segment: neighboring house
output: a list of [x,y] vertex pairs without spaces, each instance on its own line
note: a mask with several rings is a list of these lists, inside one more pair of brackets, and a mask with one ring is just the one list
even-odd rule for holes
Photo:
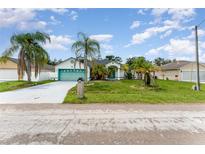
[[[5,81],[18,80],[18,76],[17,69],[18,60],[14,58],[9,58],[9,60],[5,63],[0,63],[0,79],[1,81]],[[41,70],[40,74],[39,74],[36,79],[35,77],[34,68],[32,68],[32,72],[31,79],[33,81],[38,81],[47,80],[51,79],[54,72],[54,67],[50,65],[44,65],[44,66]],[[23,79],[23,80],[27,80],[27,76],[25,72]]]
[[[184,61],[180,60],[182,61],[177,61],[161,66],[161,71],[156,72],[155,75],[158,79],[162,79],[166,80],[166,79],[170,80],[185,81],[192,82],[196,81],[196,63],[194,62],[188,61]],[[200,64],[200,80],[201,82],[205,82],[205,64]]]
[[[55,67],[55,76],[57,80],[65,81],[63,80],[71,81],[75,81],[80,77],[84,78],[85,77],[85,73],[84,64],[82,60],[79,60],[71,57],[63,61],[57,65]],[[112,76],[112,79],[119,79],[117,80],[124,78],[124,71],[121,70],[121,64],[107,60],[96,60],[95,63],[100,64],[104,64],[109,70],[109,67],[114,67],[116,68]],[[91,75],[92,63],[90,60],[88,63],[88,70],[87,77],[89,81],[91,79]],[[107,79],[109,79],[108,77]]]

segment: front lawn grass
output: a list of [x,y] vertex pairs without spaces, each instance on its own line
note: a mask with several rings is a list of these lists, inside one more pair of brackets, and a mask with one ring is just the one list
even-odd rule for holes
[[64,103],[148,103],[153,104],[158,103],[162,104],[163,103],[205,103],[205,86],[203,83],[201,86],[201,91],[193,91],[192,86],[194,83],[163,80],[155,80],[159,88],[145,87],[143,85],[143,81],[137,80],[122,80],[118,81],[91,81],[85,88],[85,99],[78,99],[76,96],[76,87],[72,88],[68,93],[64,100]]
[[38,85],[43,84],[49,83],[55,81],[53,80],[47,80],[43,81],[34,82],[22,81],[12,81],[0,82],[0,92],[3,92],[13,90],[24,88]]

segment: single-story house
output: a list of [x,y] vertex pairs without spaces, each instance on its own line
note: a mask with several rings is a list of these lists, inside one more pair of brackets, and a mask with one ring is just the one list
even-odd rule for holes
[[[161,65],[161,70],[155,73],[155,77],[156,75],[158,79],[162,79],[167,80],[165,79],[172,80],[182,81],[195,82],[196,80],[196,63],[194,62],[189,61],[185,61],[179,60],[181,61],[175,61],[162,66]],[[200,71],[200,80],[201,82],[205,82],[205,64],[200,63],[199,67]]]
[[[85,76],[85,71],[84,64],[82,60],[76,59],[72,57],[63,61],[57,65],[55,67],[55,76],[57,80],[60,80],[75,81],[80,77],[84,78]],[[110,61],[105,59],[103,60],[96,60],[95,63],[102,64],[104,64],[106,68],[113,67],[115,67],[116,68],[111,77],[106,78],[108,79],[116,79],[118,80],[124,78],[124,72],[125,71],[121,70],[121,64],[117,63],[118,62]],[[91,78],[92,61],[88,61],[88,65],[87,67],[88,70],[87,77],[89,81]]]
[[[5,81],[18,80],[18,76],[17,69],[18,60],[14,58],[8,58],[10,59],[6,61],[8,62],[2,63],[0,63],[0,79],[1,81]],[[44,65],[44,66],[41,70],[40,74],[39,74],[36,79],[35,77],[34,68],[32,68],[32,72],[31,79],[33,81],[38,81],[47,80],[51,79],[54,72],[54,67],[50,65]],[[23,79],[23,80],[27,80],[27,76],[25,72]]]

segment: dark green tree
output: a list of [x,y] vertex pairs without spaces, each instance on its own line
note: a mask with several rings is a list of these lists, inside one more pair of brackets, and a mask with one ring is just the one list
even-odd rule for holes
[[115,61],[113,62],[121,63],[122,62],[122,58],[118,56],[110,55],[108,55],[104,58],[110,61]]

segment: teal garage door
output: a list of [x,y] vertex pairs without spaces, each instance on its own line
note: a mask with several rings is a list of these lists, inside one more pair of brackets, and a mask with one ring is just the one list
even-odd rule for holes
[[58,80],[65,81],[75,81],[80,77],[82,77],[84,80],[85,73],[84,69],[59,69],[58,74]]

